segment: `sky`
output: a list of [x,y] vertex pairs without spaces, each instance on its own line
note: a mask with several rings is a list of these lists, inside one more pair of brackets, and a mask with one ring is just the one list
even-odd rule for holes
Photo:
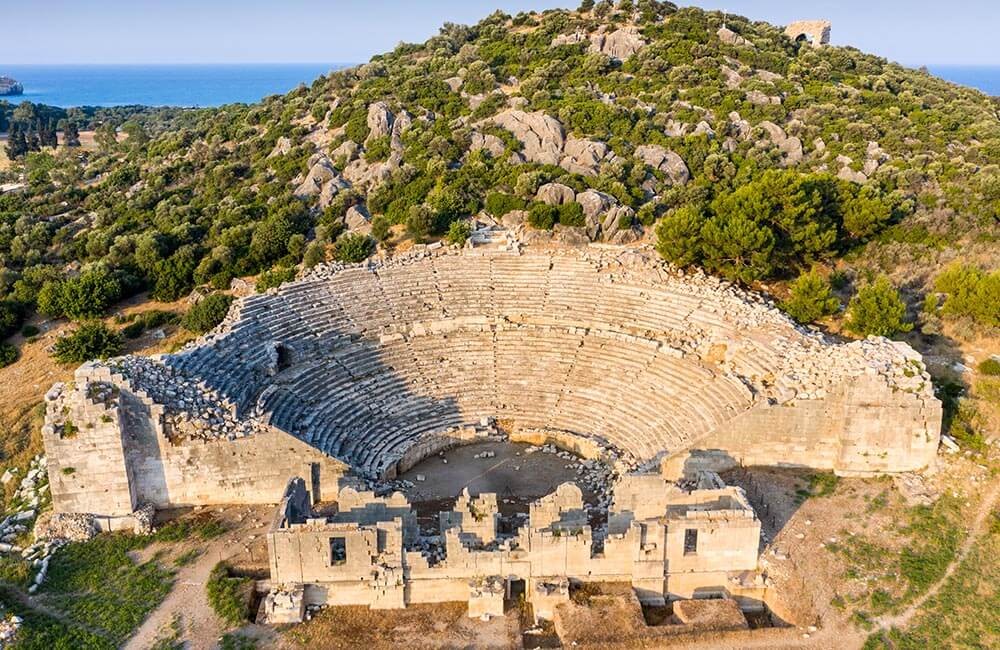
[[[4,36],[0,40],[0,64],[92,63],[209,63],[290,62],[359,63],[401,42],[424,42],[445,21],[470,24],[498,8],[510,13],[526,10],[579,5],[576,0],[53,0],[0,0]],[[993,33],[1000,18],[1000,0],[963,0],[946,4],[924,0],[826,0],[814,2],[759,0],[700,0],[697,6],[728,11],[781,25],[795,20],[824,18],[833,21],[832,43],[856,47],[907,65],[960,64],[1000,65],[1000,48]]]

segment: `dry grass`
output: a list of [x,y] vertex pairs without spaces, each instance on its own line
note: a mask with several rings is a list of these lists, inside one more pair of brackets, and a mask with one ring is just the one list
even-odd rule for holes
[[[30,322],[40,329],[41,333],[27,341],[18,333],[8,340],[19,349],[20,357],[14,364],[0,370],[0,469],[8,467],[26,467],[32,456],[43,451],[40,430],[43,415],[42,406],[44,396],[54,382],[71,380],[76,367],[59,364],[49,355],[49,350],[56,340],[73,325],[65,321],[44,321],[36,317]],[[137,339],[126,341],[126,352],[149,354],[169,351],[178,347],[191,338],[191,334],[175,326],[165,328],[167,336],[160,341],[147,332]],[[125,315],[158,309],[182,312],[187,308],[184,302],[162,303],[146,300],[146,296],[138,296],[119,306],[117,313]],[[109,326],[119,328],[113,315],[104,319]],[[11,482],[6,489],[16,489],[16,482]]]

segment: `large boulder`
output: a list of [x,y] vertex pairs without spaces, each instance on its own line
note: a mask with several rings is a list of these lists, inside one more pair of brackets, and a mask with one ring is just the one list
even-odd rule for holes
[[749,121],[742,118],[738,112],[733,111],[728,114],[729,124],[729,135],[739,140],[747,140],[750,136],[752,132],[752,127]]
[[369,131],[368,140],[383,137],[390,135],[394,119],[394,116],[385,102],[380,101],[372,104],[368,107],[367,124]]
[[512,109],[503,112],[491,119],[495,124],[510,131],[522,145],[522,154],[526,161],[542,164],[559,165],[565,141],[565,135],[561,123],[556,119],[542,112],[527,112]]
[[[632,229],[635,219],[635,213],[630,207],[626,206],[617,205],[610,208],[606,214],[603,221],[601,230],[602,238],[606,241],[614,243],[628,243],[635,240],[635,234]],[[628,241],[621,241],[624,239],[628,239]]]
[[587,234],[593,240],[599,240],[603,219],[606,212],[617,204],[617,200],[612,196],[596,190],[589,189],[576,195],[576,201],[582,207],[586,223]]
[[309,161],[310,168],[305,178],[294,190],[294,195],[300,198],[307,198],[319,195],[318,208],[323,209],[329,206],[334,196],[344,189],[350,187],[350,183],[341,176],[328,157],[323,154],[314,154]]
[[749,41],[740,35],[724,26],[717,31],[717,34],[721,41],[725,43],[738,46],[749,45]]
[[390,134],[391,138],[391,146],[394,151],[402,151],[403,147],[402,140],[402,135],[412,124],[414,118],[405,110],[399,113],[392,121],[392,125]]
[[785,165],[793,165],[799,163],[803,158],[803,150],[801,142],[799,138],[793,136],[789,137],[781,127],[769,121],[763,121],[757,125],[765,132],[768,139],[780,150],[783,155],[783,161]]
[[571,45],[586,42],[588,39],[587,35],[581,31],[577,31],[567,34],[560,34],[554,37],[550,45],[552,47],[556,47],[566,45]]
[[664,173],[673,185],[685,185],[690,179],[690,171],[682,158],[677,154],[659,145],[640,145],[635,152],[636,156],[647,165]]
[[536,195],[536,199],[550,205],[562,205],[568,203],[574,202],[576,195],[573,189],[563,184],[557,183],[549,183],[539,187]]
[[613,154],[607,144],[597,141],[567,137],[564,146],[564,156],[560,162],[560,166],[570,172],[588,176],[593,176],[597,174],[603,161],[610,158]]
[[344,222],[349,232],[362,232],[366,234],[371,231],[371,217],[366,207],[362,204],[353,206],[346,211]]
[[292,143],[290,138],[286,136],[279,137],[272,151],[268,154],[267,158],[271,158],[289,153],[292,148]]
[[633,55],[646,45],[646,41],[641,36],[638,29],[634,27],[625,27],[609,33],[600,31],[592,35],[590,48],[593,52],[603,54],[617,60],[624,61]]
[[334,159],[344,158],[347,163],[357,159],[360,153],[360,146],[356,143],[350,140],[346,140],[331,152],[331,157]]
[[506,146],[503,140],[492,134],[485,134],[475,131],[470,135],[470,151],[484,150],[494,158],[499,158],[506,151]]

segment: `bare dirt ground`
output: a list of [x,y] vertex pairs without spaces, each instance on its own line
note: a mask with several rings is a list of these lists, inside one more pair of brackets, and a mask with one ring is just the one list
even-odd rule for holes
[[[196,552],[196,557],[178,568],[173,588],[161,604],[143,623],[124,647],[131,650],[145,650],[154,646],[157,641],[169,638],[176,643],[183,643],[188,650],[198,650],[214,648],[227,628],[216,616],[207,602],[206,585],[211,570],[219,561],[226,561],[245,570],[264,570],[267,556],[265,536],[273,509],[268,506],[211,508],[214,515],[224,522],[228,529],[226,533],[208,542],[192,540],[170,545],[168,553],[160,556],[160,561],[168,565],[172,562],[183,561]],[[168,548],[162,544],[155,544],[144,550],[138,560],[143,561],[163,552]]]
[[519,611],[511,610],[503,617],[496,617],[486,622],[468,618],[466,603],[444,603],[435,605],[415,605],[403,610],[374,611],[364,607],[331,607],[324,610],[308,622],[287,630],[276,647],[286,650],[305,648],[323,650],[331,649],[448,648],[487,648],[494,649],[519,647]]

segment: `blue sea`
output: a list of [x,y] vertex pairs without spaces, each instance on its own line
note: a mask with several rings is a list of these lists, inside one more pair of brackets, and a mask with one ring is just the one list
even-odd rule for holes
[[[9,75],[21,81],[25,89],[24,96],[3,98],[13,102],[27,101],[63,107],[80,106],[108,106],[135,104],[155,106],[211,107],[236,102],[253,103],[268,95],[286,93],[302,83],[309,84],[319,76],[350,65],[345,63],[261,64],[122,65],[5,65],[0,62],[0,75]],[[1000,66],[932,66],[928,68],[934,74],[954,82],[977,88],[991,95],[1000,95]]]
[[17,97],[0,97],[12,102],[27,101],[62,107],[131,105],[201,107],[212,107],[235,102],[252,103],[270,95],[287,93],[302,83],[309,84],[319,76],[348,65],[341,63],[265,64],[121,65],[6,65],[0,62],[0,75],[8,75],[20,81],[24,87],[24,95]]
[[949,65],[928,65],[928,70],[935,75],[955,83],[976,88],[991,96],[1000,96],[1000,66]]

